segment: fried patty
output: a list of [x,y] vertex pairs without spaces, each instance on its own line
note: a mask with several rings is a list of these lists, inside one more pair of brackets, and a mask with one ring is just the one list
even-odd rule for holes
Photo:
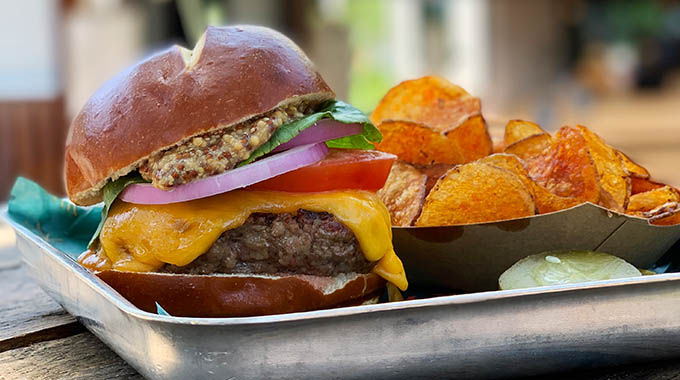
[[375,264],[366,260],[352,231],[330,214],[299,210],[294,214],[290,213],[280,214],[259,213],[251,215],[243,225],[235,229],[224,232],[208,251],[189,264],[181,267],[169,264],[162,267],[158,272],[194,274],[231,273],[256,274],[274,274],[279,273],[330,276],[342,273],[368,273]]

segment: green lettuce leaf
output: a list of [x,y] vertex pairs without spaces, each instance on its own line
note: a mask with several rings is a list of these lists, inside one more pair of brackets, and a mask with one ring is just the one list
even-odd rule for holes
[[34,182],[22,177],[18,177],[13,185],[8,202],[8,214],[10,218],[27,228],[35,234],[65,253],[74,260],[87,248],[88,243],[100,220],[101,206],[81,207],[74,204],[67,199],[60,198],[51,194]]
[[101,212],[101,219],[97,228],[88,245],[91,248],[94,243],[98,241],[99,235],[106,219],[111,205],[122,191],[129,185],[139,183],[147,183],[148,181],[144,180],[138,172],[134,172],[119,178],[115,181],[109,182],[102,188],[102,199],[104,203]]
[[155,302],[157,313],[158,315],[171,316],[158,302]]
[[327,146],[331,148],[358,149],[374,149],[372,142],[377,143],[382,140],[382,136],[380,132],[370,121],[364,113],[350,105],[341,101],[335,100],[325,102],[322,106],[316,113],[311,114],[287,124],[283,125],[277,129],[269,140],[254,151],[249,158],[239,163],[237,167],[244,166],[269,153],[274,150],[278,146],[291,140],[301,132],[323,118],[329,118],[342,123],[351,124],[358,123],[363,124],[363,130],[361,134],[341,138],[327,141]]

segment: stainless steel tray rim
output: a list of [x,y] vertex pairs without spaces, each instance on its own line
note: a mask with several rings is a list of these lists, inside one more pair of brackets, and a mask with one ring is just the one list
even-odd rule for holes
[[573,284],[554,285],[525,289],[503,290],[435,297],[426,299],[408,300],[391,303],[346,307],[333,309],[254,317],[214,318],[180,317],[159,315],[141,310],[119,295],[109,286],[73,260],[66,254],[55,248],[41,237],[16,222],[4,211],[1,215],[22,237],[32,241],[51,254],[68,267],[73,274],[80,277],[93,289],[98,293],[109,299],[117,308],[137,318],[149,321],[171,324],[216,326],[268,324],[341,317],[370,313],[419,308],[440,307],[446,305],[467,304],[550,293],[559,293],[581,291],[587,289],[605,288],[626,285],[657,283],[680,280],[680,273],[672,273],[630,278],[596,281]]

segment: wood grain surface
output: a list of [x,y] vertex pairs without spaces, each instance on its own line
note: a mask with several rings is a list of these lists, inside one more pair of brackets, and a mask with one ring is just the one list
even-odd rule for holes
[[18,253],[11,245],[13,241],[11,230],[0,222],[0,380],[77,379],[143,379],[139,374],[89,332],[45,293],[38,286],[28,275],[19,260]]
[[43,341],[29,346],[7,351],[0,352],[0,379],[29,379],[33,380],[72,379],[143,379],[143,377],[130,367],[121,359],[107,348],[92,334],[83,332],[65,338]]
[[4,290],[0,294],[0,339],[0,351],[24,346],[43,339],[47,333],[53,338],[58,338],[71,335],[78,332],[82,332],[83,328],[54,301],[47,296],[33,281],[29,281],[23,267],[18,267],[5,269],[1,272],[0,287]]

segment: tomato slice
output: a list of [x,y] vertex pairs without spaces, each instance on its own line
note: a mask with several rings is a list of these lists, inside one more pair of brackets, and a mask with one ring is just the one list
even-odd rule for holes
[[329,154],[316,164],[298,169],[249,186],[248,189],[296,192],[316,192],[351,189],[371,191],[376,191],[383,187],[396,156],[391,154],[374,150],[331,149]]

